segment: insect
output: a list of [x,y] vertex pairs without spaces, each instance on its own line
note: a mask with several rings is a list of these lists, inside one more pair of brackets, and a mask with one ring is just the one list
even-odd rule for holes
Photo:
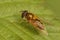
[[45,28],[42,21],[38,18],[40,17],[38,17],[32,13],[31,13],[26,10],[24,10],[23,12],[22,10],[22,15],[20,16],[24,19],[25,19],[30,23],[37,29],[40,30],[46,34],[48,33],[43,29]]

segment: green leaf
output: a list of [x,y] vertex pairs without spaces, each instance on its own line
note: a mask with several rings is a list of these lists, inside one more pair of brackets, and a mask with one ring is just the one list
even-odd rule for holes
[[[60,26],[60,20],[59,20],[59,17],[57,17],[55,16],[56,14],[54,14],[54,11],[51,10],[51,9],[48,8],[48,5],[46,5],[46,1],[43,0],[0,0],[0,40],[60,40],[60,27],[59,26]],[[44,24],[48,33],[48,36],[47,35],[44,35],[44,33],[42,34],[42,32],[39,31],[35,28],[32,25],[23,20],[21,17],[21,12],[20,11],[22,11],[22,10],[28,10],[29,12],[31,12],[36,15],[44,21]],[[49,23],[45,22],[48,21]],[[49,23],[51,23],[49,24]],[[49,2],[49,1],[48,1]],[[49,3],[48,3],[49,4]],[[54,5],[53,5],[54,6]],[[51,24],[51,25],[50,25]]]

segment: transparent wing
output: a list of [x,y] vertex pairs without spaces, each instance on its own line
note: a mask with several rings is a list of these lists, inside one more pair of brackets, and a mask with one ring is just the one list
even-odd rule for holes
[[42,30],[44,30],[44,28],[43,24],[42,24],[38,21],[35,22],[38,28]]
[[45,35],[48,35],[48,33],[45,29],[44,25],[42,24],[38,21],[37,22],[36,20],[35,25],[37,25],[37,28],[42,31]]

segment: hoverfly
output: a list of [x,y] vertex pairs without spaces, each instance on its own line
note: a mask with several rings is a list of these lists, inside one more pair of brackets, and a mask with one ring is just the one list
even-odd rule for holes
[[45,28],[42,21],[35,15],[34,14],[27,11],[27,10],[23,10],[25,11],[22,11],[22,13],[21,17],[25,19],[30,23],[37,29],[42,31],[43,32],[48,35],[48,33],[43,29]]

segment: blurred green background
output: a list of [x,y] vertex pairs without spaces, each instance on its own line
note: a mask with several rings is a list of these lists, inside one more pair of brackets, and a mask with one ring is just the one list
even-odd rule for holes
[[[0,0],[0,40],[60,40],[60,1],[58,0]],[[30,24],[25,21],[23,21],[23,19],[21,17],[21,12],[19,12],[23,10],[29,10],[27,11],[31,12],[36,15],[44,21],[44,24],[49,35],[47,36],[43,34],[39,31],[37,30]],[[48,24],[47,22],[48,20]]]

